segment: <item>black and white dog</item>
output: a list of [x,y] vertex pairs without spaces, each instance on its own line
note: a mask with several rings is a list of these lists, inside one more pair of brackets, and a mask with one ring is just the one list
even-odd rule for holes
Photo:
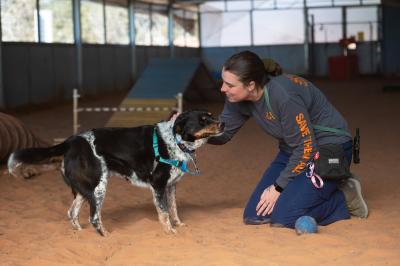
[[195,165],[195,150],[207,142],[208,138],[222,133],[224,125],[212,117],[210,112],[195,110],[182,113],[173,121],[158,122],[155,126],[149,125],[131,128],[101,128],[88,131],[81,134],[72,136],[62,143],[48,148],[30,148],[17,151],[11,154],[8,161],[8,170],[13,175],[28,178],[35,173],[34,167],[45,165],[58,160],[61,164],[61,172],[65,182],[72,190],[74,200],[68,212],[68,216],[74,229],[80,230],[79,215],[82,204],[87,201],[90,207],[90,222],[102,236],[107,234],[101,220],[101,209],[105,196],[109,177],[113,175],[121,176],[134,185],[150,188],[158,214],[159,220],[166,232],[171,233],[176,233],[175,227],[184,225],[178,217],[175,196],[176,184],[186,172],[193,173],[187,165],[191,163]]

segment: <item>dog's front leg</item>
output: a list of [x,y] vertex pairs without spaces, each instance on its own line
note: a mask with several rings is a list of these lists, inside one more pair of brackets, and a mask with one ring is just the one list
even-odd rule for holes
[[180,227],[181,226],[185,226],[185,224],[181,222],[177,212],[176,195],[176,185],[174,184],[170,186],[167,186],[166,190],[167,192],[167,201],[168,211],[172,220],[171,220],[173,225],[176,226]]
[[166,233],[171,233],[176,234],[177,232],[173,227],[171,224],[170,218],[167,205],[166,194],[166,188],[160,189],[158,189],[152,188],[153,198],[154,203],[157,211],[158,213],[159,220],[163,228]]

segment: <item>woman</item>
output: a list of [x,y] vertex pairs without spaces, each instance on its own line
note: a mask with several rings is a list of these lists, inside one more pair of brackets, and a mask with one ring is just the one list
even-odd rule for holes
[[[279,151],[277,156],[266,171],[251,196],[244,211],[244,223],[249,224],[258,224],[269,223],[273,226],[294,228],[296,219],[304,215],[313,216],[320,225],[326,225],[339,220],[350,218],[349,211],[360,217],[366,217],[368,213],[367,205],[362,198],[360,184],[356,179],[350,178],[345,181],[342,189],[346,195],[338,188],[338,182],[326,180],[322,188],[316,188],[310,178],[306,178],[306,167],[308,162],[312,160],[317,152],[319,145],[330,144],[341,144],[348,161],[352,159],[352,138],[345,120],[341,115],[327,100],[320,90],[307,80],[293,75],[283,74],[279,66],[269,61],[268,66],[255,54],[249,51],[245,51],[234,55],[224,63],[222,71],[223,84],[221,90],[226,96],[225,107],[219,118],[225,123],[225,131],[223,135],[209,139],[209,144],[223,144],[229,141],[249,118],[253,117],[266,133],[279,140]],[[333,128],[335,132],[314,129],[314,124],[327,128]],[[346,207],[346,198],[350,206]]]

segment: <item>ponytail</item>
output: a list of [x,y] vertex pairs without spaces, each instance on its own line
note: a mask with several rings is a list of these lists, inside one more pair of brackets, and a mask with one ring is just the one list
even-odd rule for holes
[[262,60],[264,65],[267,76],[271,76],[273,77],[281,75],[283,72],[282,68],[281,67],[277,62],[272,59],[268,58]]

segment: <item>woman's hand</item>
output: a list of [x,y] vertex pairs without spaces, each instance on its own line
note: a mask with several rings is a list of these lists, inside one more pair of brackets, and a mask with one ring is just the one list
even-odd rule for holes
[[280,195],[280,192],[276,191],[276,190],[273,184],[265,189],[260,198],[260,200],[256,208],[257,214],[257,215],[261,215],[263,216],[271,214],[275,205],[276,202]]

